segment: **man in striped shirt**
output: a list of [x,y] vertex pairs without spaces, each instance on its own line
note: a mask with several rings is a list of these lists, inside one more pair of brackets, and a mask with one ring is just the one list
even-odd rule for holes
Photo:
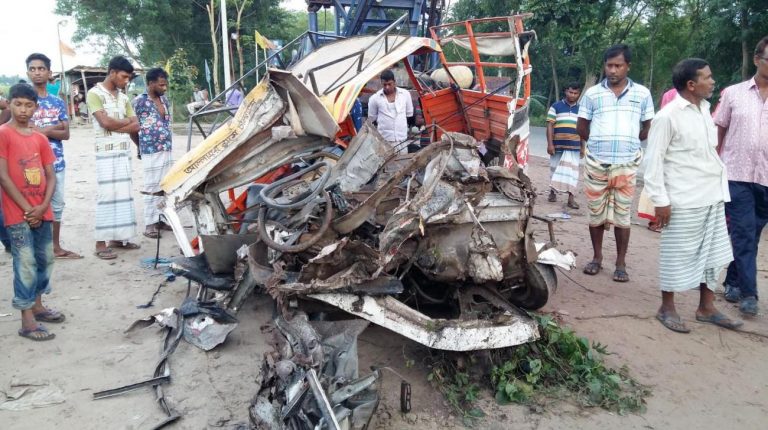
[[578,181],[578,174],[579,158],[583,158],[585,151],[584,145],[576,130],[578,110],[579,110],[578,100],[581,94],[581,85],[577,83],[571,83],[565,89],[563,99],[553,104],[548,111],[547,120],[547,138],[548,146],[547,151],[550,156],[551,187],[548,201],[556,202],[556,191],[568,193],[568,208],[579,209],[578,204],[573,200]]
[[620,44],[608,48],[604,55],[604,80],[586,91],[580,103],[577,125],[578,134],[588,143],[585,164],[584,192],[588,202],[589,214],[589,229],[594,252],[592,261],[584,267],[584,273],[595,276],[602,268],[602,248],[604,231],[614,224],[617,247],[617,255],[613,281],[620,282],[629,282],[625,259],[630,236],[630,214],[635,188],[637,171],[642,158],[641,141],[646,139],[654,113],[653,101],[649,89],[628,79],[631,61],[631,49],[626,45]]

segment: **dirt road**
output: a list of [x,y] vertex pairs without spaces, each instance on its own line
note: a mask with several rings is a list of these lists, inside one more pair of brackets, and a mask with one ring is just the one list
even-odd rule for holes
[[[186,292],[186,283],[179,280],[162,289],[152,309],[136,309],[137,305],[147,302],[162,279],[161,273],[140,267],[140,259],[154,257],[154,243],[140,235],[141,250],[123,252],[112,263],[92,257],[92,223],[94,207],[95,183],[89,128],[72,129],[72,139],[65,143],[67,162],[67,205],[62,237],[66,247],[86,254],[83,260],[57,261],[53,277],[53,292],[46,301],[67,315],[65,324],[49,327],[58,335],[54,341],[36,344],[18,337],[19,315],[11,308],[12,278],[10,256],[0,253],[0,390],[15,382],[48,384],[48,388],[60,390],[61,404],[25,411],[0,411],[0,429],[36,429],[54,426],[63,429],[145,429],[163,419],[150,389],[95,402],[91,393],[139,381],[152,376],[162,337],[155,327],[125,335],[123,331],[135,320],[167,307],[179,306]],[[645,415],[620,416],[600,410],[583,410],[558,401],[537,412],[522,406],[497,406],[491,401],[481,403],[487,416],[477,427],[495,429],[627,428],[632,429],[765,429],[768,415],[768,322],[763,314],[745,324],[744,329],[755,334],[729,332],[694,322],[697,292],[682,295],[678,308],[694,332],[684,336],[665,329],[653,317],[660,301],[656,284],[658,235],[639,225],[633,227],[628,263],[632,283],[620,284],[610,281],[611,264],[599,275],[591,278],[577,270],[559,278],[560,290],[544,311],[555,312],[581,335],[609,346],[611,365],[628,365],[634,377],[654,388]],[[272,315],[268,299],[254,296],[238,314],[241,323],[224,345],[208,353],[182,342],[171,359],[172,382],[166,389],[168,400],[183,417],[172,429],[232,428],[247,423],[247,408],[255,389],[253,384],[265,345],[259,329]],[[426,381],[427,370],[422,363],[426,351],[412,342],[379,328],[370,328],[360,338],[361,366],[390,366],[413,384],[413,413],[404,416],[399,413],[399,377],[385,373],[384,396],[377,417],[378,428],[419,429],[462,427],[461,421],[452,416],[440,395]],[[556,225],[561,248],[575,250],[580,266],[591,256],[584,208]],[[534,158],[529,172],[542,193],[536,213],[547,214],[561,210],[561,204],[547,203],[543,194],[547,183],[546,160]],[[764,234],[759,263],[759,289],[768,289],[768,244]],[[161,242],[161,257],[180,255],[171,234],[166,233]],[[134,162],[137,214],[141,215],[140,163]],[[186,148],[186,137],[175,139],[177,160]],[[738,316],[735,307],[719,299],[718,304],[729,315]],[[608,264],[614,256],[612,234],[606,238]]]

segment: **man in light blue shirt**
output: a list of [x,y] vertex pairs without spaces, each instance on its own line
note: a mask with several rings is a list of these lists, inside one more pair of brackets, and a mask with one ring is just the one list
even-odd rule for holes
[[585,195],[588,201],[589,215],[589,230],[594,252],[592,261],[584,267],[584,273],[595,276],[602,268],[602,246],[604,231],[614,224],[617,247],[617,257],[613,280],[617,282],[629,282],[625,260],[630,234],[630,216],[636,181],[636,173],[642,158],[641,141],[646,139],[654,113],[653,102],[649,90],[627,78],[631,62],[631,50],[626,44],[609,47],[604,54],[604,80],[586,91],[580,103],[577,124],[577,130],[582,139],[587,141],[587,153],[585,163]]
[[231,90],[227,96],[226,101],[226,105],[232,107],[239,107],[242,102],[244,98],[244,93],[239,83],[238,85]]

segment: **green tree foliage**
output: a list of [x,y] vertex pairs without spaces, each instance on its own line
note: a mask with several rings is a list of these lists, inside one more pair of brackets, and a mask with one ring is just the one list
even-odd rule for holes
[[589,0],[582,1],[556,0],[514,0],[502,2],[491,0],[457,0],[449,16],[454,20],[506,15],[511,12],[532,12],[535,16],[527,21],[527,27],[536,31],[539,39],[532,50],[534,93],[545,97],[550,102],[559,96],[566,81],[576,80],[587,86],[592,85],[601,73],[603,50],[614,43],[627,43],[632,47],[634,54],[630,75],[633,79],[650,87],[656,100],[671,84],[671,69],[681,59],[693,56],[704,58],[710,62],[716,79],[721,88],[749,77],[754,71],[752,52],[758,40],[768,34],[768,10],[765,0]]
[[[110,54],[121,53],[130,57],[143,66],[163,65],[181,48],[186,52],[189,63],[202,71],[204,59],[211,60],[213,51],[208,18],[205,10],[206,0],[57,0],[56,14],[73,16],[79,26],[73,41],[95,43],[101,42],[103,49]],[[240,30],[245,70],[252,68],[255,62],[253,36],[254,29],[272,39],[285,39],[295,37],[294,19],[291,13],[279,7],[280,0],[254,0],[248,2],[241,15]],[[228,34],[236,31],[237,4],[243,3],[232,1],[228,5]],[[204,85],[204,73],[200,73],[195,82]],[[217,21],[217,39],[221,41],[221,30]],[[216,72],[223,77],[223,70],[220,66]],[[235,49],[235,63],[239,63]]]
[[194,90],[194,83],[198,75],[198,68],[189,64],[186,51],[182,48],[178,48],[174,54],[170,57],[164,66],[165,70],[169,73],[169,84],[168,95],[173,107],[174,120],[181,120],[185,118],[186,112],[184,108],[185,104],[189,101],[189,96]]

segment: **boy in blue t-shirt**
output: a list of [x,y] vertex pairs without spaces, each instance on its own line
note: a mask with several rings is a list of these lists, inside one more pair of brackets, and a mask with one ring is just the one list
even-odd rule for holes
[[30,121],[33,129],[45,135],[48,139],[55,158],[54,168],[56,175],[56,186],[51,203],[54,218],[53,225],[53,243],[55,258],[60,259],[79,259],[83,256],[62,248],[60,244],[60,236],[62,217],[65,204],[65,162],[62,141],[69,139],[69,120],[66,104],[55,94],[50,92],[48,85],[51,74],[51,60],[43,54],[33,53],[26,58],[27,75],[38,96],[38,107]]

